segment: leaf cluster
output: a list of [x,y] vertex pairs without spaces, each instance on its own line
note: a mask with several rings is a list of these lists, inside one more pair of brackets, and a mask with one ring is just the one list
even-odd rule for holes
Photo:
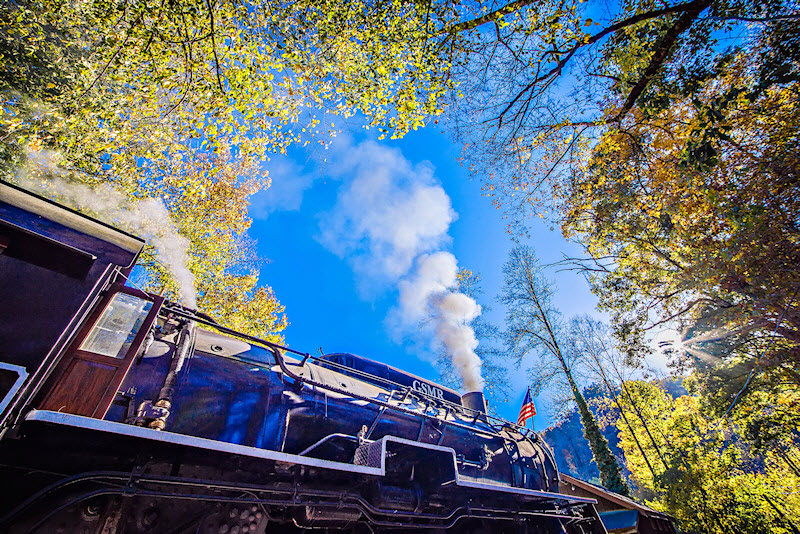
[[[726,59],[725,66],[703,82],[691,98],[675,97],[670,107],[651,116],[637,110],[625,128],[610,130],[599,139],[585,165],[573,172],[569,198],[565,203],[565,231],[581,240],[591,258],[592,280],[602,306],[612,311],[618,336],[634,355],[647,352],[647,331],[668,323],[683,329],[686,363],[710,369],[719,363],[761,365],[776,372],[779,379],[794,380],[800,341],[796,293],[800,284],[795,267],[800,260],[798,225],[797,150],[798,84],[771,68],[751,69],[753,56],[769,58],[774,52],[766,39],[757,47]],[[764,66],[772,60],[766,59],[755,63]]]
[[[728,532],[792,532],[792,521],[800,505],[796,490],[800,473],[795,467],[798,451],[796,439],[783,442],[782,448],[769,451],[751,449],[747,435],[749,416],[743,416],[732,423],[709,415],[700,397],[689,395],[672,398],[651,382],[632,381],[626,384],[632,395],[622,400],[622,410],[628,414],[632,427],[617,419],[617,425],[626,460],[639,494],[648,496],[648,504],[677,518],[682,529],[691,532],[723,533]],[[645,436],[645,426],[653,440],[642,440],[643,448],[637,447],[632,438],[636,434]],[[650,458],[651,470],[645,465],[645,456]]]

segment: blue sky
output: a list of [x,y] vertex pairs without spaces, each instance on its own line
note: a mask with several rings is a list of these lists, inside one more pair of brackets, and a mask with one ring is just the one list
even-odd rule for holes
[[[284,157],[271,159],[267,166],[274,185],[254,197],[250,211],[253,221],[250,234],[257,239],[260,255],[270,261],[261,269],[261,281],[271,286],[285,307],[290,323],[284,334],[288,345],[304,351],[351,352],[395,366],[432,380],[437,377],[428,346],[411,328],[396,328],[391,318],[398,313],[398,284],[414,270],[414,257],[442,251],[452,253],[460,266],[480,273],[484,293],[480,301],[492,307],[488,319],[501,326],[504,311],[494,300],[502,285],[502,266],[513,243],[500,213],[480,192],[480,186],[459,164],[460,148],[439,130],[430,127],[409,134],[403,139],[377,141],[374,134],[360,129],[343,134],[327,150],[295,151]],[[570,272],[552,273],[558,284],[557,305],[566,316],[595,312],[596,301],[582,277]],[[528,241],[545,263],[559,260],[563,253],[576,254],[579,249],[543,223],[535,225]],[[513,395],[507,404],[495,408],[507,419],[515,420],[527,385],[524,361],[520,371],[512,370]],[[413,239],[386,237],[398,225],[408,225]],[[535,427],[542,430],[549,422],[541,398]],[[406,216],[405,206],[415,212]]]

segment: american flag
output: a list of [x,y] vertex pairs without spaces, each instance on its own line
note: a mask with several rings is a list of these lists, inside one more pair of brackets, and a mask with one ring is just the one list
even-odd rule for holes
[[532,418],[536,415],[536,411],[534,403],[531,394],[530,388],[528,388],[518,417],[517,424],[520,426],[524,426],[528,419]]

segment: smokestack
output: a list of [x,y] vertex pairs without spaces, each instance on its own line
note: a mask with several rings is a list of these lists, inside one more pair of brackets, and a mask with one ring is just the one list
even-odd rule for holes
[[462,405],[467,408],[474,410],[483,414],[487,414],[487,404],[483,392],[479,391],[472,391],[462,395]]

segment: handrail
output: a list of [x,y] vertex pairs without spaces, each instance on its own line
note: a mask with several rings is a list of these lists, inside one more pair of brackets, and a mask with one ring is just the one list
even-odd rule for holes
[[[187,309],[173,303],[164,304],[163,308],[176,315],[206,325],[228,334],[243,338],[271,349],[276,349],[288,352],[303,357],[299,365],[304,365],[309,359],[318,366],[328,366],[382,382],[402,391],[407,391],[440,404],[449,405],[461,410],[483,414],[464,406],[450,402],[444,399],[440,399],[385,378],[381,377],[328,360],[324,360],[311,354],[295,350],[280,344],[261,339],[223,326],[209,319],[195,315],[193,310]],[[488,417],[504,423],[509,423],[501,419],[490,416]]]
[[[163,308],[176,315],[214,328],[228,334],[233,335],[264,346],[269,349],[274,348],[295,354],[303,357],[298,365],[303,366],[310,359],[314,363],[322,367],[329,366],[339,370],[358,375],[362,377],[371,378],[407,393],[412,393],[439,403],[451,405],[463,410],[471,410],[471,409],[455,403],[429,395],[393,381],[387,378],[381,377],[328,360],[324,360],[318,357],[272,342],[246,334],[218,324],[209,318],[193,315],[194,311],[171,303],[169,306],[165,304]],[[276,364],[278,363],[276,356]]]
[[[330,440],[336,438],[348,439],[352,441],[358,442],[359,438],[348,434],[340,433],[334,433],[326,436],[322,438],[313,444],[302,451],[298,453],[298,456],[304,456],[313,450]],[[367,442],[372,442],[372,440],[367,440]]]
[[256,343],[270,347],[274,347],[301,356],[311,356],[310,354],[298,351],[282,345],[240,332],[230,328],[221,325],[210,319],[198,316],[195,311],[178,305],[172,302],[165,301],[162,310],[166,310],[176,315],[211,327],[226,333],[249,340]]
[[209,326],[227,334],[242,338],[265,347],[271,352],[282,371],[294,380],[312,385],[317,387],[405,413],[409,415],[422,416],[426,418],[489,435],[502,437],[495,428],[493,422],[498,423],[503,426],[509,426],[528,438],[532,433],[535,440],[539,440],[538,435],[535,431],[495,416],[441,399],[434,397],[384,378],[380,377],[327,360],[320,360],[326,364],[341,368],[400,388],[405,391],[435,401],[438,405],[451,406],[457,411],[469,413],[474,417],[483,419],[492,428],[493,433],[477,427],[444,420],[427,414],[395,406],[375,398],[367,397],[298,375],[288,370],[281,351],[288,352],[302,357],[303,362],[310,360],[316,364],[320,359],[306,352],[302,352],[277,343],[272,342],[220,325],[212,320],[198,316],[194,310],[188,309],[174,303],[165,301],[162,309],[184,318]]
[[319,382],[310,378],[303,377],[292,372],[286,365],[282,356],[277,348],[271,348],[283,373],[298,382],[304,383],[346,396],[388,408],[409,415],[421,417],[442,422],[442,423],[468,430],[468,431],[501,438],[506,439],[490,425],[492,432],[477,426],[471,426],[452,421],[443,420],[424,412],[420,412],[408,409],[401,406],[396,406],[378,399],[361,395],[352,391],[348,391],[331,385]]

